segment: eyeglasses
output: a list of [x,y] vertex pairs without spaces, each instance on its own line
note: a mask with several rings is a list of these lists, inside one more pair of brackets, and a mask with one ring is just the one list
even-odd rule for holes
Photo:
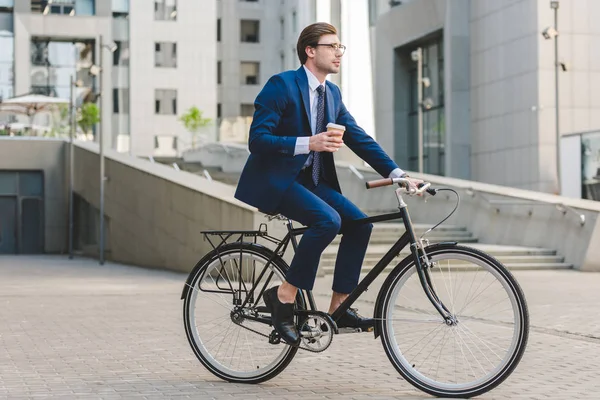
[[312,47],[322,46],[326,46],[329,47],[335,51],[340,51],[342,55],[344,54],[346,50],[346,46],[341,44],[335,43],[332,43],[328,44],[316,44]]

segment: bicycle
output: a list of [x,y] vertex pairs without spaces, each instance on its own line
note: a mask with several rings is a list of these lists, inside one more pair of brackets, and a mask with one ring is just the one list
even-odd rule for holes
[[[299,291],[296,300],[296,320],[301,336],[301,344],[295,347],[282,342],[271,326],[270,316],[261,297],[265,290],[282,282],[288,266],[282,257],[291,241],[294,251],[297,246],[296,236],[306,231],[308,227],[294,228],[291,221],[280,215],[267,216],[286,221],[287,233],[281,240],[268,235],[265,223],[253,231],[203,231],[213,249],[199,261],[186,280],[182,293],[185,331],[190,344],[199,361],[214,375],[231,382],[259,383],[273,378],[287,367],[299,349],[315,352],[325,351],[339,331],[335,322],[361,295],[375,279],[401,252],[408,244],[411,253],[399,262],[388,275],[379,292],[374,309],[374,338],[380,337],[385,353],[400,375],[415,387],[432,395],[447,397],[472,397],[488,392],[505,380],[518,365],[526,348],[529,331],[529,316],[524,294],[512,274],[497,260],[482,251],[449,242],[430,244],[423,237],[450,217],[461,202],[457,192],[451,189],[433,189],[428,182],[417,190],[409,190],[406,179],[392,178],[366,182],[367,189],[399,183],[395,192],[399,206],[399,211],[343,223],[361,224],[401,219],[407,229],[332,315],[318,311],[311,291]],[[457,197],[456,207],[446,218],[417,238],[402,194],[434,195],[441,190],[453,191]],[[277,246],[274,250],[257,242],[259,238]],[[220,238],[220,243],[216,244],[210,238]],[[479,275],[484,280],[474,282]],[[500,301],[493,295],[501,294]],[[214,316],[222,310],[224,315]]]

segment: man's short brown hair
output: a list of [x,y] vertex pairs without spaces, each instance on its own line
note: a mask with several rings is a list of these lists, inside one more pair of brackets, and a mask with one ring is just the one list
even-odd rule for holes
[[337,30],[333,25],[326,23],[313,23],[302,30],[297,43],[297,53],[300,61],[303,66],[306,62],[308,57],[305,50],[307,46],[315,46],[319,41],[322,36],[330,34],[337,35]]

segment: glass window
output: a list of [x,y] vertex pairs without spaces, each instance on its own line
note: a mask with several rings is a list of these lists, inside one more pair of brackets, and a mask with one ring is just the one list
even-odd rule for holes
[[423,100],[428,106],[419,105],[418,100],[417,63],[410,60],[410,53],[406,54],[412,70],[408,71],[410,89],[407,93],[410,106],[408,116],[408,169],[418,170],[418,109],[422,106],[423,114],[423,167],[425,173],[440,175],[445,175],[445,120],[443,82],[444,66],[442,57],[443,53],[443,43],[440,37],[422,46],[423,62],[423,77],[429,79],[430,87],[423,87]]
[[13,8],[14,6],[14,0],[0,0],[0,8],[3,7],[9,8]]
[[129,41],[115,41],[117,48],[113,54],[113,66],[129,66]]
[[0,195],[17,195],[17,174],[14,172],[0,171]]
[[296,33],[298,29],[297,28],[297,15],[296,11],[293,11],[292,14],[292,32],[295,33]]
[[594,133],[584,134],[581,136],[582,164],[582,198],[598,201],[600,201],[600,133],[596,132]]
[[377,19],[378,15],[378,11],[377,0],[368,0],[369,5],[368,3],[369,10],[368,8],[369,18],[369,25],[371,26],[375,26],[376,24]]
[[155,6],[155,20],[173,21],[177,19],[177,0],[155,0],[154,4]]
[[173,42],[156,42],[155,45],[155,66],[158,67],[177,68],[177,44]]
[[19,188],[19,194],[22,196],[43,196],[43,177],[41,173],[37,172],[18,172]]
[[221,84],[222,82],[222,66],[221,61],[218,61],[217,64],[217,84]]
[[259,43],[259,33],[260,21],[256,20],[241,20],[241,25],[240,29],[241,35],[241,42],[252,43]]
[[113,113],[118,113],[129,114],[129,88],[113,88]]
[[112,12],[115,13],[129,13],[129,0],[112,0]]
[[31,11],[34,13],[40,13],[45,15],[49,14],[70,15],[95,15],[95,0],[31,0]]
[[252,117],[254,114],[254,105],[252,104],[241,104],[240,111],[240,116],[245,117]]
[[40,38],[33,38],[31,42],[31,64],[30,71],[31,90],[35,93],[70,99],[70,92],[71,76],[82,83],[81,92],[88,92],[93,88],[94,78],[88,73],[92,64],[94,47],[93,42],[72,42],[50,41]]
[[155,113],[165,115],[177,115],[177,90],[173,89],[155,89]]
[[13,97],[13,88],[14,76],[13,72],[14,58],[14,45],[13,22],[13,15],[8,13],[0,13],[0,99],[4,99]]
[[255,85],[259,84],[259,62],[241,62],[241,84],[246,85]]
[[220,42],[221,40],[221,18],[217,19],[217,41]]
[[[84,16],[91,16],[95,15],[95,0],[75,0],[75,15]],[[52,2],[54,3],[57,1],[55,0]]]
[[47,65],[58,66],[75,66],[77,57],[77,50],[73,42],[60,42],[52,41],[48,42],[47,49]]

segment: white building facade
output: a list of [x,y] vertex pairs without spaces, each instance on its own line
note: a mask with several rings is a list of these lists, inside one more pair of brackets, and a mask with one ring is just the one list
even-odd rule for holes
[[[0,0],[0,39],[2,46],[0,61],[0,94],[5,98],[32,92],[69,99],[70,93],[70,80],[73,75],[79,84],[75,89],[79,103],[86,96],[102,94],[97,100],[101,110],[101,131],[108,147],[140,156],[164,155],[171,156],[177,155],[179,150],[191,142],[191,137],[179,120],[179,116],[194,105],[204,112],[204,116],[215,120],[217,111],[216,64],[216,1],[168,0]],[[102,69],[101,89],[99,76],[90,75],[93,65]],[[96,139],[100,129],[94,131]],[[103,58],[100,66],[100,50]],[[100,37],[104,46],[100,47]]]

